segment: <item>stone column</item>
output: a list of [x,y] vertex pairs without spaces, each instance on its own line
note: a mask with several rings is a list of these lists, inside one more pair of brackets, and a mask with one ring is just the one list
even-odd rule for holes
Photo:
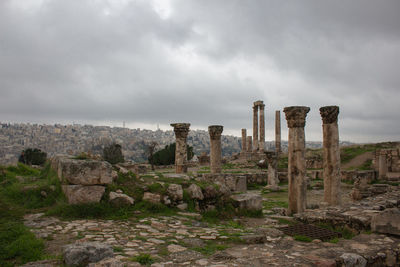
[[247,136],[247,152],[252,152],[252,136]]
[[326,106],[320,108],[320,113],[322,118],[323,124],[323,167],[324,189],[324,202],[326,202],[330,205],[338,205],[341,203],[340,186],[341,182],[340,165],[340,157],[339,138],[338,125],[337,121],[339,112],[339,106]]
[[381,150],[379,154],[379,159],[378,172],[378,176],[379,180],[386,180],[386,175],[388,170],[387,166],[387,162],[386,157],[387,157],[386,152],[387,151]]
[[175,128],[174,129],[176,140],[175,162],[176,173],[186,173],[187,171],[187,143],[186,143],[190,125],[189,123],[174,123],[170,125]]
[[307,188],[306,177],[305,152],[305,139],[304,128],[307,114],[310,109],[309,107],[299,106],[292,106],[290,107],[285,107],[284,110],[289,130],[288,143],[288,181],[289,193],[288,191],[289,204],[288,213],[289,215],[302,212],[306,209],[306,192]]
[[275,151],[278,153],[282,152],[281,151],[281,127],[280,112],[278,109],[275,113]]
[[260,109],[259,122],[260,132],[259,149],[262,153],[264,151],[265,147],[265,119],[264,112],[265,104],[261,104],[259,105]]
[[246,129],[242,129],[241,131],[242,135],[242,153],[248,152],[247,151],[247,131]]
[[258,149],[258,105],[254,104],[253,109],[253,144],[253,151],[257,151]]
[[213,125],[208,127],[208,129],[210,136],[210,167],[211,173],[221,173],[222,168],[221,165],[222,152],[221,143],[221,135],[223,130],[223,126],[219,125]]
[[274,190],[278,189],[279,180],[277,170],[277,166],[278,156],[276,152],[265,152],[266,156],[266,160],[268,164],[268,172],[267,170],[268,178],[268,184],[267,188]]

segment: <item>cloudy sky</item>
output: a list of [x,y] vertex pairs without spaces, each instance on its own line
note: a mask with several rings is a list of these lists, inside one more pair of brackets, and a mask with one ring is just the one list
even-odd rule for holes
[[[120,126],[124,120],[128,127],[156,129],[158,123],[162,129],[170,129],[171,122],[190,122],[193,129],[206,129],[208,125],[217,124],[225,125],[225,133],[240,136],[240,128],[247,128],[251,134],[252,120],[252,102],[261,99],[266,105],[266,140],[273,140],[274,112],[292,104],[312,107],[307,119],[306,140],[321,140],[321,120],[318,108],[325,105],[340,105],[339,128],[341,139],[356,142],[400,140],[400,15],[400,1],[351,0],[347,1],[294,0],[290,1],[244,0],[81,0],[77,1],[55,0],[0,0],[0,122],[73,123]],[[286,121],[282,113],[283,139],[287,136]]]

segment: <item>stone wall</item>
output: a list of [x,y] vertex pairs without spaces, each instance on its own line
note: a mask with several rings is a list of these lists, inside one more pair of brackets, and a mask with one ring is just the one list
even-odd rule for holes
[[57,173],[62,185],[62,189],[67,198],[69,204],[74,204],[100,202],[101,199],[105,191],[105,185],[113,183],[113,177],[115,174],[112,169],[112,165],[108,162],[95,160],[81,160],[60,156],[56,156],[51,161],[51,166]]
[[376,150],[374,154],[374,159],[373,157],[372,163],[374,170],[377,171],[379,170],[379,159],[380,155],[386,155],[386,162],[387,168],[389,172],[400,172],[400,151],[399,147],[394,149],[384,149]]

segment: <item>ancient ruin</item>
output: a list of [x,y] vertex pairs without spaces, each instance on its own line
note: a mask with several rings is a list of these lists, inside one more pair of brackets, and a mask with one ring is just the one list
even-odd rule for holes
[[175,162],[175,165],[176,173],[186,173],[187,171],[187,143],[186,143],[190,125],[189,123],[174,123],[170,125],[175,128],[174,129],[176,140]]
[[288,190],[289,201],[288,214],[292,214],[302,212],[305,210],[307,202],[306,201],[306,194],[307,186],[306,182],[305,149],[305,137],[304,130],[307,114],[310,110],[310,107],[298,106],[292,106],[290,107],[285,107],[284,110],[289,130],[288,139],[288,172],[289,192]]
[[[253,103],[253,152],[256,152],[255,153],[259,151],[263,152],[265,148],[265,123],[264,110],[265,104],[264,106],[263,101],[260,100]],[[258,116],[258,112],[260,109],[260,116]]]
[[265,152],[266,156],[266,160],[268,164],[268,172],[267,170],[268,176],[268,184],[266,188],[273,190],[277,190],[278,189],[279,181],[277,169],[277,164],[278,156],[277,152]]
[[281,124],[280,111],[278,110],[276,111],[275,112],[275,150],[278,154],[279,153],[282,151],[281,146]]
[[241,148],[241,152],[242,154],[247,152],[247,131],[246,129],[242,129],[241,132],[241,144],[242,144]]
[[320,113],[322,118],[323,124],[323,167],[324,189],[324,201],[331,205],[339,205],[341,201],[340,196],[340,185],[341,181],[340,166],[340,155],[339,140],[338,123],[337,123],[339,111],[339,106],[326,106],[320,108]]
[[219,125],[213,125],[208,127],[208,129],[210,136],[210,167],[211,173],[220,173],[221,171],[221,160],[222,156],[221,141],[221,135],[223,130],[223,126]]

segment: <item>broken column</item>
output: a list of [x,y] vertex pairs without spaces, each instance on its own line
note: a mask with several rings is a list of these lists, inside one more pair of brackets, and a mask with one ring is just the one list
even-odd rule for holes
[[268,184],[266,188],[273,190],[277,190],[278,188],[279,180],[277,170],[277,163],[278,157],[276,152],[272,152],[268,151],[269,152],[265,152],[266,156],[266,160],[268,164],[268,168],[267,172],[268,178]]
[[341,179],[340,166],[340,157],[339,138],[338,125],[337,121],[339,112],[339,106],[326,106],[320,108],[320,113],[322,118],[323,124],[323,167],[324,189],[324,202],[326,202],[330,205],[338,205],[341,203],[340,188]]
[[186,142],[187,140],[187,136],[189,132],[189,128],[190,124],[188,123],[175,123],[170,125],[175,128],[174,129],[176,140],[175,162],[176,173],[186,173],[187,171],[187,146]]
[[247,136],[247,152],[252,152],[252,136]]
[[289,191],[288,194],[289,202],[288,213],[289,215],[302,212],[306,209],[306,192],[307,188],[306,177],[305,154],[305,139],[304,128],[307,114],[311,108],[303,106],[292,106],[290,107],[285,107],[284,110],[289,130],[288,145],[288,187]]
[[257,151],[258,149],[258,105],[256,105],[256,101],[253,106],[253,151]]
[[210,136],[210,167],[211,173],[221,173],[221,160],[222,156],[221,139],[221,135],[223,130],[223,126],[219,125],[213,125],[208,127],[208,129]]
[[275,151],[278,153],[282,152],[281,151],[281,125],[280,116],[280,112],[278,109],[275,113]]
[[260,152],[263,152],[265,147],[265,117],[264,112],[265,104],[261,103],[260,105],[259,103],[260,113],[259,121],[260,133],[259,148]]
[[246,147],[247,139],[246,141],[247,136],[247,132],[246,129],[243,129],[241,130],[242,134],[242,153],[245,153],[247,150],[247,145]]
[[386,180],[386,175],[388,170],[386,156],[387,158],[386,151],[384,150],[380,150],[379,157],[379,161],[378,172],[379,180]]

